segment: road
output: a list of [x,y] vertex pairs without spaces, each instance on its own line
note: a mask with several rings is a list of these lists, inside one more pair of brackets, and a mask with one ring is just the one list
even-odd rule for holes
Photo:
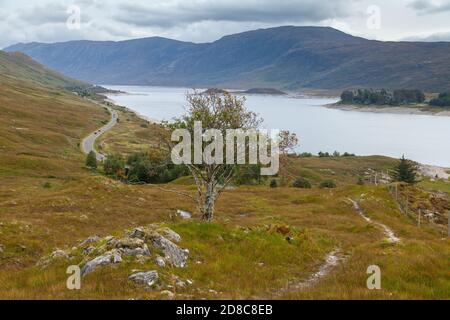
[[86,155],[92,151],[96,152],[95,153],[98,161],[103,161],[106,157],[105,155],[97,151],[94,146],[97,139],[103,134],[112,128],[117,124],[118,116],[117,112],[107,106],[101,105],[103,107],[107,108],[111,114],[111,118],[109,122],[104,126],[92,133],[90,135],[83,139],[82,144],[82,150]]

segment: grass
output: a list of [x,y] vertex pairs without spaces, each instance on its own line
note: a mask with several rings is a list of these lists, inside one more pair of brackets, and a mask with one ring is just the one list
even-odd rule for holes
[[[276,298],[299,299],[448,299],[450,286],[448,267],[450,247],[448,239],[442,239],[442,228],[426,221],[418,228],[417,223],[401,212],[385,186],[356,185],[357,179],[368,169],[387,170],[395,161],[384,157],[308,158],[294,159],[288,169],[291,174],[308,178],[314,184],[312,189],[295,189],[285,185],[275,189],[264,186],[245,186],[225,191],[217,204],[216,221],[210,224],[200,223],[194,202],[148,185],[136,186],[126,185],[84,168],[85,157],[79,149],[80,140],[102,124],[109,116],[97,105],[68,93],[27,81],[3,77],[0,88],[0,240],[3,250],[0,254],[0,299],[165,299],[160,291],[172,283],[171,275],[193,280],[193,285],[176,290],[176,299],[251,298],[273,298],[272,293],[285,287],[288,282],[305,279],[319,268],[328,253],[338,247],[349,258],[313,287],[304,290],[288,291]],[[121,235],[124,230],[152,223],[161,223],[177,231],[182,237],[181,247],[191,250],[187,269],[160,268],[151,260],[142,265],[130,259],[121,264],[100,268],[84,278],[80,292],[66,290],[67,265],[81,263],[82,258],[77,252],[73,261],[59,260],[44,269],[36,266],[37,262],[57,248],[69,250],[90,235]],[[154,145],[152,125],[142,126],[143,120],[122,110],[119,125],[101,139],[100,144],[105,151],[129,153]],[[368,223],[355,212],[347,198],[362,199],[361,206],[373,220],[390,226],[402,240],[397,246],[387,243],[382,229]],[[133,269],[159,271],[161,290],[147,290],[127,280]],[[382,270],[382,291],[371,291],[366,288],[367,266],[377,264]],[[192,178],[184,177],[164,187],[195,194]],[[185,222],[171,219],[176,209],[184,209],[195,213],[193,221]],[[425,182],[419,187],[431,190],[448,190],[447,182]],[[319,182],[329,179],[337,182],[337,189],[318,189]],[[285,235],[276,231],[280,226],[288,230],[294,241],[288,242]]]

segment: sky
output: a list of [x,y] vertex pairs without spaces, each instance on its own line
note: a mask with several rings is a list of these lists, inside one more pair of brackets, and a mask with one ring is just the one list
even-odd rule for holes
[[226,35],[251,30],[286,25],[307,26],[330,26],[353,35],[384,41],[409,40],[432,41],[450,41],[450,0],[209,0],[65,0],[0,0],[0,48],[20,42],[57,42],[75,40],[112,40],[117,41],[126,39],[159,36],[185,41],[198,42],[209,42],[214,41]]

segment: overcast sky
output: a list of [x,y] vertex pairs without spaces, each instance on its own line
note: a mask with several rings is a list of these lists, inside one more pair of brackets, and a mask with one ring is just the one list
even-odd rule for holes
[[262,0],[110,0],[106,1],[94,0],[64,0],[60,1],[44,0],[0,0],[0,48],[19,42],[55,42],[82,39],[99,40],[119,40],[155,36],[162,36],[185,41],[202,42],[214,41],[225,35],[254,29],[285,25],[307,25],[330,26],[351,34],[379,40],[407,40],[450,41],[450,0]]

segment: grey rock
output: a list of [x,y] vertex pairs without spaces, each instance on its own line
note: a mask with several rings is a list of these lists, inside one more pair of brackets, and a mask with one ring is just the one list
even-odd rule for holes
[[132,274],[128,279],[137,283],[143,284],[149,287],[152,287],[158,280],[159,276],[157,272],[158,271],[150,271],[146,272],[140,272]]
[[94,243],[102,239],[98,236],[92,236],[88,238],[83,241],[80,245],[82,247],[86,246],[86,245]]
[[92,254],[92,253],[97,251],[97,249],[95,247],[91,246],[83,250],[83,255],[88,255]]
[[143,240],[136,238],[123,238],[121,239],[113,240],[109,245],[110,247],[118,249],[126,255],[131,256],[138,256],[136,255],[148,256],[150,255],[150,251],[148,247]]
[[189,212],[181,210],[177,210],[177,215],[181,218],[187,220],[192,218],[192,214]]
[[176,242],[178,242],[177,243],[181,241],[181,237],[179,234],[172,230],[168,228],[161,228],[157,230],[157,232],[162,234],[165,237],[171,241]]
[[146,228],[141,227],[137,227],[139,228],[135,228],[132,232],[131,230],[130,237],[133,238],[137,238],[142,240],[146,240],[145,239],[147,233],[145,229]]
[[165,262],[164,258],[160,257],[162,256],[157,256],[155,260],[155,262],[159,267],[164,268],[166,266],[166,262]]
[[149,236],[149,239],[153,245],[157,248],[161,249],[164,253],[166,261],[170,263],[174,266],[179,268],[183,268],[187,266],[187,260],[189,252],[186,250],[181,248],[171,241],[157,233],[154,233]]
[[65,251],[61,250],[60,251],[59,249],[55,251],[50,254],[50,259],[55,259],[62,258],[66,259],[70,257],[69,256]]
[[123,261],[122,260],[119,250],[113,250],[101,256],[99,256],[88,262],[86,264],[82,269],[81,271],[81,275],[84,276],[100,266],[119,263]]

